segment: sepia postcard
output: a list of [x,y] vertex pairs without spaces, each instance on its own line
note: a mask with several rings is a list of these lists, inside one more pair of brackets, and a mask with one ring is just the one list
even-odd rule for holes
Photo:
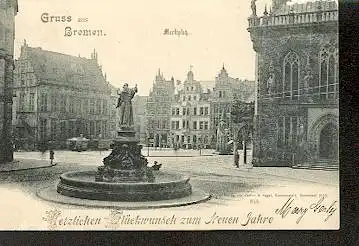
[[151,0],[109,0],[105,1],[65,0],[0,0],[0,192],[3,198],[0,204],[0,229],[5,230],[261,230],[301,230],[305,229],[338,230],[340,225],[339,170],[339,136],[338,2],[334,0]]

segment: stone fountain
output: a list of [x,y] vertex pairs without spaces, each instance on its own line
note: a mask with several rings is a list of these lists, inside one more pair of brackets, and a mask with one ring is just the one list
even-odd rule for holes
[[[82,202],[74,200],[69,203],[76,204],[83,204],[83,200],[92,200],[112,202],[131,202],[143,202],[147,203],[153,201],[157,202],[154,207],[162,205],[157,201],[173,201],[165,204],[167,206],[186,205],[209,199],[208,195],[201,192],[194,194],[188,177],[179,174],[156,171],[149,167],[147,159],[141,153],[142,146],[141,146],[134,130],[133,117],[133,111],[131,101],[137,91],[137,87],[129,89],[127,84],[125,84],[119,96],[117,107],[119,112],[117,136],[113,142],[112,151],[109,155],[103,159],[103,165],[99,166],[96,171],[87,171],[69,172],[65,173],[60,176],[60,181],[57,186],[57,193],[49,191],[42,191],[37,194],[47,200],[55,201],[64,203],[65,198],[79,198]],[[177,198],[179,202],[174,202]]]

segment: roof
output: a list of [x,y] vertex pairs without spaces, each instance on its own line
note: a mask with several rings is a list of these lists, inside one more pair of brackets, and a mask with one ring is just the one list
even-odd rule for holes
[[304,3],[296,3],[291,5],[285,4],[284,4],[278,9],[274,11],[274,14],[279,15],[285,15],[291,12],[291,8],[292,9],[294,13],[317,12],[320,5],[322,11],[336,10],[338,9],[336,1],[330,1],[332,0],[329,1],[311,1]]
[[30,47],[25,44],[22,48],[22,51],[19,60],[24,59],[29,59],[39,82],[43,83],[56,84],[78,87],[91,87],[95,89],[110,90],[109,84],[105,79],[99,66],[96,60],[73,56],[51,51],[40,49],[42,48],[34,48]]

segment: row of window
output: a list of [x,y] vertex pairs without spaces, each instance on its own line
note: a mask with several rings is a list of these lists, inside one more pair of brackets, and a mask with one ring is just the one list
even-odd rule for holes
[[192,86],[190,87],[187,86],[186,89],[188,91],[192,91],[196,89],[196,88]]
[[169,111],[169,107],[166,105],[163,106],[165,107],[161,107],[157,104],[158,105],[151,105],[151,106],[150,108],[147,104],[147,112],[148,114],[163,115],[167,115]]
[[[183,135],[176,135],[174,138],[174,142],[177,143],[184,144],[182,143],[191,144],[201,143],[204,144],[208,144],[210,138],[207,136],[206,136],[188,135],[187,137]],[[188,141],[185,141],[186,140]]]
[[43,139],[51,138],[52,139],[65,139],[82,135],[89,137],[102,138],[106,138],[111,137],[110,129],[113,129],[111,125],[106,121],[89,121],[85,122],[69,121],[64,121],[48,119],[41,119],[39,127],[40,133],[40,137]]
[[219,91],[218,93],[218,97],[221,98],[225,98],[226,96],[226,92],[224,91]]
[[[195,102],[197,99],[197,95],[193,95],[193,97],[190,95],[188,95],[187,98],[188,101],[191,101],[193,99]],[[184,100],[182,101],[186,101],[186,97],[184,94],[182,99]],[[198,98],[199,100],[199,97]]]
[[148,123],[149,130],[154,129],[152,130],[168,129],[169,125],[168,124],[168,120],[152,119],[154,120],[149,120]]
[[[95,99],[91,99],[77,98],[73,96],[68,97],[64,96],[53,95],[50,99],[50,105],[48,99],[48,95],[45,93],[41,93],[39,100],[40,111],[45,112],[50,110],[53,112],[67,112],[79,114],[101,114],[106,115],[109,113],[108,104],[108,100]],[[19,110],[35,111],[35,93],[29,93],[29,100],[26,104],[25,93],[20,93],[19,98]]]
[[[321,99],[333,99],[338,91],[338,50],[335,46],[331,45],[326,45],[320,50],[319,57],[319,82],[305,81],[309,84],[305,86],[307,86],[314,89],[309,92],[312,94],[318,94]],[[282,97],[290,98],[295,100],[299,99],[299,95],[307,93],[304,89],[302,89],[299,82],[300,80],[300,59],[297,53],[290,51],[285,57],[283,61],[283,83],[280,90]]]
[[[194,116],[199,115],[209,115],[209,107],[198,107],[200,108],[194,107],[193,110],[193,114]],[[190,112],[190,108],[182,108],[182,115],[191,115]],[[178,108],[172,108],[172,115],[180,115],[180,108],[176,107]]]
[[300,131],[299,118],[300,117],[294,116],[290,117],[280,117],[278,120],[278,127],[279,125],[278,132],[278,147],[291,146],[297,146],[298,136]]
[[[209,122],[207,121],[192,121],[192,127],[191,129],[196,130],[208,130],[209,128]],[[180,128],[180,121],[172,121],[171,124],[171,129],[175,130],[179,130]],[[182,120],[182,129],[190,129],[190,122],[191,121],[186,120]]]

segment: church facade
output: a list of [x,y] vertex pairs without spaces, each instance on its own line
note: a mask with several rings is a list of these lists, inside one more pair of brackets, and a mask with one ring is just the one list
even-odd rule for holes
[[18,4],[17,0],[6,0],[4,1],[0,1],[0,135],[1,139],[0,144],[0,163],[11,162],[13,159],[12,125],[12,114],[13,92],[12,90],[13,84],[14,56],[13,58],[14,50],[15,26],[15,17],[18,11]]
[[255,118],[253,161],[254,166],[289,166],[304,163],[310,163],[322,161],[328,165],[338,162],[338,115],[339,80],[338,73],[338,9],[335,1],[318,1],[301,4],[287,5],[285,0],[273,0],[270,12],[265,9],[263,16],[257,16],[256,8],[252,6],[252,15],[248,18],[249,24],[248,28],[256,55],[256,85]]

